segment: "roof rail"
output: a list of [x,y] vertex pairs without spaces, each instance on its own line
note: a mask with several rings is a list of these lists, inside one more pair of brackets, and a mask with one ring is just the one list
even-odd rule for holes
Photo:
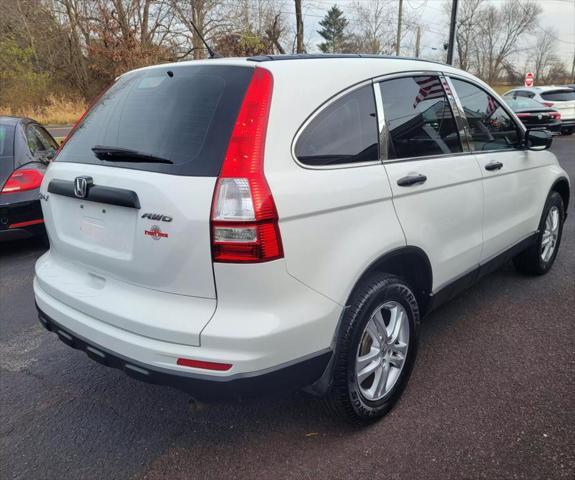
[[381,55],[367,54],[285,54],[281,55],[259,55],[246,58],[248,61],[261,62],[291,60],[314,59],[352,58],[384,59],[420,61],[444,65],[447,64],[436,61],[404,56]]

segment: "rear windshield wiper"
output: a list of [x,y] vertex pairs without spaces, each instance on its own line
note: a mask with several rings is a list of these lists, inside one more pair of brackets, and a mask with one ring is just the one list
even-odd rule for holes
[[119,162],[125,162],[160,163],[172,164],[175,162],[152,154],[141,152],[135,150],[109,146],[96,145],[91,149],[97,158],[104,161]]

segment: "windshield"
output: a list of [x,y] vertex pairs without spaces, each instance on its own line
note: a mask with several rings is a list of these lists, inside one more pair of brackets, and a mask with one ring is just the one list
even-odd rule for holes
[[575,101],[575,90],[567,89],[562,90],[557,90],[545,92],[541,94],[542,98],[549,101]]
[[534,100],[529,98],[521,97],[514,98],[505,96],[504,98],[506,102],[513,110],[528,109],[541,109],[546,107],[538,102]]
[[[232,66],[204,65],[172,65],[128,73],[120,78],[97,102],[76,129],[57,157],[56,161],[88,163],[182,175],[207,176],[218,176],[234,123],[246,89],[253,72],[253,68]],[[137,151],[140,161],[132,155],[124,160],[116,155],[113,164],[97,153],[99,145],[109,149]],[[165,159],[165,162],[151,162],[151,158]]]

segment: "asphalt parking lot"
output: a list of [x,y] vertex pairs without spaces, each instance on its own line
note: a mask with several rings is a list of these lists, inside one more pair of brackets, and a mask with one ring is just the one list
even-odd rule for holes
[[[188,395],[169,388],[144,384],[100,365],[62,343],[41,327],[36,318],[32,289],[33,267],[44,248],[34,241],[0,245],[0,479],[207,479],[238,478],[261,479],[338,479],[361,478],[396,479],[575,479],[575,205],[572,200],[560,250],[554,269],[546,277],[530,278],[516,273],[511,265],[483,279],[480,283],[431,315],[423,325],[420,351],[415,371],[401,401],[387,417],[366,429],[354,429],[324,413],[321,403],[303,394],[192,408]],[[552,149],[575,180],[575,136],[555,138]]]

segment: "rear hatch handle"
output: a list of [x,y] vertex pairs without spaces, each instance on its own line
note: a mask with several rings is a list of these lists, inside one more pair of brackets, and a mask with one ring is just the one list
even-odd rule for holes
[[78,199],[138,209],[141,208],[139,199],[137,193],[131,190],[97,185],[93,184],[91,177],[77,177],[74,181],[55,179],[51,180],[48,186],[48,192],[53,194],[65,196]]

